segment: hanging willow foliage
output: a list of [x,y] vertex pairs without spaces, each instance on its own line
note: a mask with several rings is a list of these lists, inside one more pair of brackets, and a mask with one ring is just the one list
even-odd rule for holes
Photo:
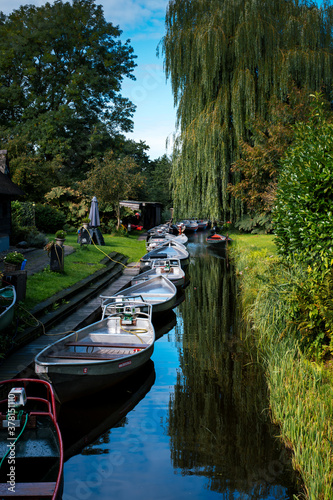
[[166,75],[171,81],[177,113],[178,136],[175,141],[172,179],[173,199],[176,217],[182,217],[196,214],[213,219],[235,218],[240,215],[241,205],[227,194],[227,182],[237,183],[239,174],[230,172],[231,165],[240,155],[240,140],[251,141],[251,134],[248,124],[257,116],[269,121],[269,100],[273,97],[286,102],[290,86],[307,87],[312,91],[321,89],[327,97],[331,94],[333,70],[332,33],[333,10],[329,2],[319,7],[315,3],[304,0],[170,0],[166,14],[166,34],[162,41]]

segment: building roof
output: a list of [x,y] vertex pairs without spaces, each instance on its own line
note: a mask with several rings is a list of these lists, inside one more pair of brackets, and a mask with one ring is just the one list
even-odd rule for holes
[[15,198],[20,196],[24,196],[25,193],[15,184],[12,182],[8,176],[1,172],[0,173],[0,194],[3,195],[9,196]]
[[124,206],[130,208],[134,210],[139,210],[141,207],[146,206],[161,206],[163,205],[159,202],[155,202],[137,201],[128,201],[123,200],[119,201],[119,203],[120,206]]

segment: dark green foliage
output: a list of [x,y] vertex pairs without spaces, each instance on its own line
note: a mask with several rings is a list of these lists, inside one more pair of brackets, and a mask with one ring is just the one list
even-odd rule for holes
[[283,163],[282,171],[279,178],[276,207],[274,213],[274,231],[276,235],[276,243],[281,254],[314,266],[318,269],[333,264],[333,208],[332,204],[333,196],[333,124],[326,120],[323,104],[317,96],[315,103],[315,107],[311,121],[307,123],[300,123],[295,126],[295,137],[293,145],[288,151]]
[[37,204],[35,207],[35,215],[36,227],[41,231],[48,233],[52,233],[63,227],[66,221],[66,217],[63,212],[55,208],[48,205]]
[[156,202],[162,203],[164,208],[170,208],[172,205],[172,196],[170,182],[172,162],[167,155],[165,155],[151,162],[148,173],[146,171],[147,183],[147,201]]
[[166,74],[171,79],[179,126],[179,136],[175,143],[172,177],[175,217],[182,217],[195,212],[212,219],[225,220],[241,214],[241,203],[228,195],[227,187],[229,183],[236,184],[240,179],[239,173],[231,171],[231,165],[239,159],[242,140],[251,142],[252,134],[250,124],[256,115],[262,120],[271,120],[269,103],[273,97],[279,102],[287,102],[290,89],[295,85],[299,88],[306,87],[313,91],[325,88],[326,97],[330,97],[333,75],[332,32],[332,8],[326,2],[320,7],[308,0],[272,0],[268,1],[246,0],[170,0],[166,17],[166,34],[163,40]]
[[235,227],[245,232],[249,232],[253,234],[264,234],[271,233],[273,228],[271,220],[270,214],[263,213],[259,214],[247,215],[243,216],[240,220],[235,223]]
[[[122,131],[127,132],[131,130],[134,105],[120,94],[122,81],[126,77],[133,78],[132,73],[135,66],[133,50],[128,41],[122,43],[119,39],[122,31],[105,20],[102,8],[90,0],[75,0],[70,3],[57,0],[38,7],[31,5],[22,6],[9,15],[0,17],[0,126],[4,127],[0,138],[4,149],[10,149],[7,144],[24,137],[24,143],[20,149],[11,148],[11,160],[17,157],[17,166],[11,161],[14,181],[16,168],[20,170],[19,185],[23,187],[28,184],[30,194],[38,170],[48,165],[51,170],[57,168],[57,174],[63,182],[73,177],[81,179],[86,159],[110,147],[115,136]],[[43,172],[47,193],[54,184],[50,183],[51,176]],[[31,170],[26,172],[26,164]]]

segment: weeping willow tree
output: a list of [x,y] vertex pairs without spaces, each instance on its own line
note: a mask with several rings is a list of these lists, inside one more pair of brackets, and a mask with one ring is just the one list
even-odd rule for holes
[[213,219],[235,218],[241,214],[241,204],[227,194],[228,182],[235,184],[240,179],[230,169],[233,162],[240,158],[240,140],[252,142],[250,124],[257,116],[268,121],[270,110],[269,101],[274,98],[281,102],[288,101],[288,92],[291,87],[306,88],[310,91],[320,90],[330,98],[333,72],[332,31],[333,12],[330,3],[323,3],[320,7],[312,1],[302,0],[170,0],[166,14],[166,33],[162,41],[162,46],[166,75],[171,81],[177,114],[177,136],[174,147],[172,178],[173,200],[176,218],[196,214]]

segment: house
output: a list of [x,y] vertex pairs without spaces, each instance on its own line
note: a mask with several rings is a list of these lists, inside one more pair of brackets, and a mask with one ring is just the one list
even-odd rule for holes
[[157,202],[132,201],[120,201],[118,205],[129,208],[136,212],[139,212],[141,215],[141,223],[145,229],[149,229],[161,223],[161,218],[162,204]]
[[25,195],[24,192],[15,184],[11,181],[7,156],[7,150],[0,150],[0,251],[4,251],[8,249],[10,245],[11,226],[11,201]]

